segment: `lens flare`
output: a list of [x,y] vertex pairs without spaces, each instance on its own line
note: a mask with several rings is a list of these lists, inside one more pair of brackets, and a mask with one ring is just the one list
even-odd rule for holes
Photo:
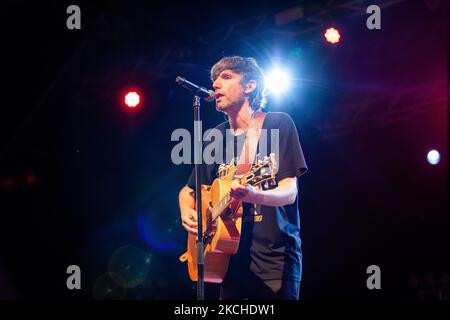
[[125,288],[133,288],[139,285],[145,280],[149,272],[149,268],[152,260],[150,255],[142,250],[133,246],[123,246],[115,251],[110,258],[108,265],[108,270],[109,274],[117,276],[112,277],[113,281],[118,285]]

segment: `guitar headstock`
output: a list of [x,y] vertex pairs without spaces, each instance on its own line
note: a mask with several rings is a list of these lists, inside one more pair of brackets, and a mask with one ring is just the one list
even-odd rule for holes
[[255,164],[253,164],[249,172],[245,174],[241,182],[241,183],[250,185],[254,186],[258,186],[263,189],[267,189],[273,186],[276,186],[275,176],[278,170],[275,154],[271,152],[270,156],[266,156],[262,159],[259,158],[259,155],[257,155]]

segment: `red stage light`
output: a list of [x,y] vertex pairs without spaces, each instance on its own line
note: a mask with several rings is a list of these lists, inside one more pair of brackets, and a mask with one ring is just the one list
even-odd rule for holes
[[140,102],[140,97],[138,93],[134,91],[129,91],[125,96],[125,100],[124,98],[125,103],[128,107],[133,108],[137,107]]
[[36,182],[36,176],[32,173],[28,173],[26,177],[26,181],[27,185],[31,186],[35,184]]
[[14,179],[10,177],[6,178],[2,181],[2,186],[7,189],[15,187],[16,184]]
[[341,36],[338,30],[334,28],[331,27],[331,28],[326,29],[326,31],[324,35],[327,42],[334,44],[339,42]]

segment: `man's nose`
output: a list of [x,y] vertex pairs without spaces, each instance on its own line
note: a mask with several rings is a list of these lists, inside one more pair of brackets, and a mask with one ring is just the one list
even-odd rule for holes
[[213,83],[213,87],[214,89],[218,89],[220,87],[219,80],[220,79],[216,79]]

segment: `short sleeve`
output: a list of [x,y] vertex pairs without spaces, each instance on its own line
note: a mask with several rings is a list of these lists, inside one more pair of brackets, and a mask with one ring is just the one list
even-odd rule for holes
[[305,159],[300,142],[297,129],[291,117],[285,113],[281,113],[281,118],[279,124],[279,158],[278,171],[276,177],[278,181],[282,180],[288,177],[298,177],[305,173],[308,170]]
[[[214,165],[208,165],[204,163],[200,165],[201,179],[201,184],[211,185],[215,178],[214,171]],[[194,190],[196,189],[195,186],[195,167],[193,167],[191,174],[186,185],[190,188]]]

